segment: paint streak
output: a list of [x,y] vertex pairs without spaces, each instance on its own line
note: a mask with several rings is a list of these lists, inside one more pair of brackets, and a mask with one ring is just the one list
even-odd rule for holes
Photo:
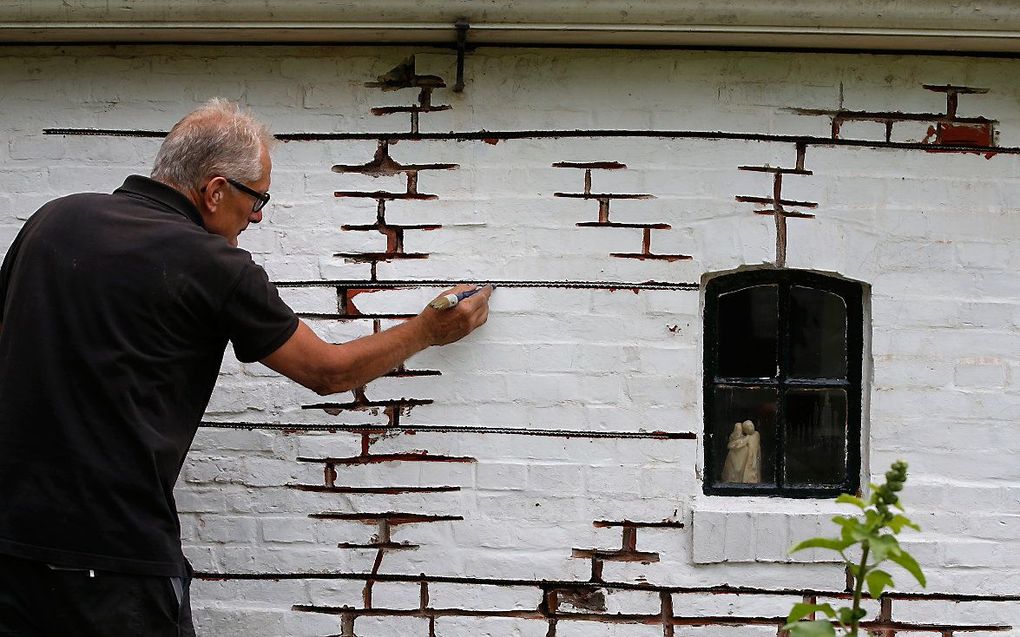
[[587,549],[573,548],[571,557],[583,559],[592,559],[619,562],[639,562],[647,564],[659,561],[659,554],[652,552],[644,552],[628,549],[616,549],[612,550],[594,549]]
[[417,75],[415,56],[411,55],[389,71],[377,77],[376,82],[366,82],[365,86],[371,88],[379,88],[385,91],[393,91],[405,88],[419,87],[424,88],[441,88],[447,86],[441,77],[432,75]]
[[309,518],[357,521],[367,524],[375,524],[383,522],[393,525],[449,521],[462,521],[464,517],[453,515],[428,515],[424,514],[391,512],[383,513],[354,513],[332,512],[309,514]]
[[[362,487],[336,486],[332,484],[322,485],[288,484],[287,488],[303,491],[326,493],[367,494],[396,495],[410,493],[435,493],[461,491],[461,486],[437,486],[433,487],[419,486],[377,487]],[[333,475],[334,481],[337,476]]]
[[452,463],[473,463],[477,460],[472,457],[437,455],[432,455],[424,451],[416,451],[407,453],[379,454],[364,455],[349,457],[329,457],[325,458],[297,457],[297,462],[326,463],[330,465],[363,465],[396,462],[429,462]]
[[939,123],[937,143],[944,145],[972,146],[989,147],[993,144],[994,128],[990,123],[970,124],[965,124],[950,122]]
[[590,162],[573,162],[565,161],[553,163],[551,167],[562,168],[569,168],[584,169],[588,170],[593,169],[614,170],[627,168],[626,164],[614,161]]
[[342,314],[353,317],[362,315],[361,311],[357,308],[353,301],[354,297],[364,293],[373,293],[379,291],[378,289],[368,288],[343,288],[340,299],[341,303],[339,308]]
[[589,588],[567,589],[555,589],[558,605],[568,605],[577,609],[595,612],[606,612],[605,591],[600,588]]
[[690,255],[676,254],[672,255],[660,254],[632,253],[610,253],[610,256],[618,258],[635,259],[642,261],[647,260],[659,260],[669,262],[673,262],[683,260],[690,260],[694,258]]

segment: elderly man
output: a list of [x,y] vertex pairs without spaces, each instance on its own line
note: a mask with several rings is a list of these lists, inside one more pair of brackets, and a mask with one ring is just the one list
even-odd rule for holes
[[392,329],[340,345],[323,342],[284,303],[262,269],[236,243],[247,224],[260,222],[269,195],[272,139],[266,128],[232,103],[214,99],[177,122],[161,146],[150,178],[131,176],[112,194],[76,194],[49,202],[30,218],[9,250],[0,275],[0,635],[193,635],[188,595],[189,567],[181,550],[173,487],[211,394],[228,340],[241,362],[259,361],[322,395],[350,390],[390,371],[419,350],[459,340],[486,321],[489,287],[444,312],[430,308]]

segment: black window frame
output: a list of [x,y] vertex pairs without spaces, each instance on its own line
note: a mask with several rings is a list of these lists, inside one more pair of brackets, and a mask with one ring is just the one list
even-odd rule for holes
[[[704,494],[711,495],[744,496],[758,495],[797,498],[827,498],[843,493],[859,494],[861,465],[862,369],[863,365],[864,317],[863,309],[864,284],[809,271],[785,269],[781,270],[762,269],[719,275],[709,280],[705,288],[703,393],[704,401],[704,465],[703,478]],[[786,430],[785,411],[786,397],[789,391],[807,388],[845,388],[847,398],[846,479],[841,484],[783,485],[785,463],[784,444]],[[778,393],[774,455],[776,483],[763,485],[716,483],[715,437],[716,433],[714,390],[721,386],[775,389]],[[719,341],[718,326],[719,299],[724,294],[760,285],[778,285],[778,369],[775,379],[718,376]],[[790,305],[791,289],[796,286],[832,293],[842,298],[846,306],[847,379],[791,379],[787,373],[790,367]]]

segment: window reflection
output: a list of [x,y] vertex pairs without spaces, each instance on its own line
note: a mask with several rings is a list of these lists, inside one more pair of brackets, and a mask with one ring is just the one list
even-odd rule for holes
[[751,287],[720,295],[718,305],[718,375],[722,377],[733,377],[770,378],[776,376],[777,364],[778,290],[774,284]]
[[787,393],[785,405],[785,483],[839,484],[846,479],[846,431],[847,403],[846,392],[840,389],[812,389],[808,390],[792,390]]
[[789,376],[800,378],[846,378],[847,372],[846,338],[847,322],[847,311],[845,301],[837,295],[827,291],[797,286],[792,286],[790,294],[790,361]]

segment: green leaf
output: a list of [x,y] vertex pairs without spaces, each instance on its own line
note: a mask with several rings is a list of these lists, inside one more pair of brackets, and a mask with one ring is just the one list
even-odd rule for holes
[[[866,609],[859,608],[855,611],[851,608],[839,608],[839,620],[842,626],[845,628],[853,625],[855,621],[859,621],[868,615]],[[870,637],[871,633],[867,633]]]
[[868,528],[867,526],[859,525],[856,527],[850,527],[850,535],[854,541],[859,542],[872,540],[877,537],[877,530]]
[[887,572],[877,569],[868,573],[866,577],[866,581],[868,588],[868,593],[872,599],[878,599],[886,587],[891,587],[894,583],[892,578]]
[[906,570],[920,583],[922,587],[926,587],[926,579],[917,562],[910,554],[905,551],[901,550],[898,554],[889,556],[889,559],[897,564]]
[[850,525],[860,524],[859,523],[856,517],[850,516],[834,516],[831,521],[843,527]]
[[832,624],[824,620],[790,623],[784,626],[783,629],[789,631],[790,637],[835,637],[836,633]]
[[838,503],[842,503],[851,504],[863,510],[867,509],[867,505],[861,498],[845,493],[838,496],[835,501]]
[[914,523],[905,516],[897,514],[888,523],[889,528],[895,533],[900,533],[904,527],[908,527],[918,531],[921,530],[920,526]]
[[834,618],[837,614],[830,604],[826,604],[796,603],[793,607],[787,619],[788,624],[792,624],[814,612],[823,612],[827,617]]
[[842,527],[841,536],[844,541],[857,542],[868,538],[872,535],[866,526],[862,524],[857,518],[846,516],[835,516],[831,520]]
[[890,534],[885,534],[880,536],[870,538],[869,543],[873,557],[876,563],[883,561],[886,559],[892,559],[892,556],[900,554],[901,550],[895,537]]
[[793,547],[789,552],[792,553],[810,548],[821,548],[841,552],[854,543],[839,539],[818,537],[816,538],[811,538],[800,543]]

